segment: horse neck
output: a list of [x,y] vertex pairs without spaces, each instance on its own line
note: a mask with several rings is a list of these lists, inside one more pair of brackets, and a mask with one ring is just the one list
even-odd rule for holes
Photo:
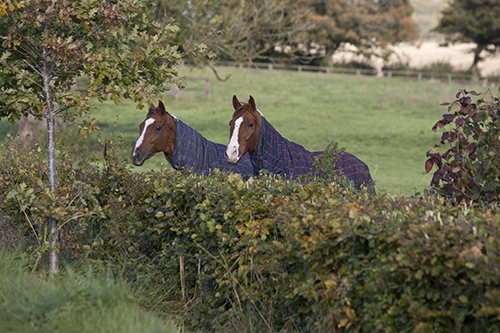
[[[198,132],[191,127],[179,120],[176,120],[176,129],[175,144],[172,156],[170,157],[170,161],[173,167],[177,168],[188,160],[198,158],[205,151],[207,146],[216,145],[204,137]],[[197,171],[203,171],[205,167],[201,164],[195,164],[192,166]]]
[[285,138],[268,122],[262,116],[262,122],[258,146],[255,154],[250,154],[255,173],[261,169],[265,169],[273,173],[285,174],[291,177],[297,176],[301,174],[307,173],[312,165],[313,159],[310,152],[300,145],[290,141]]

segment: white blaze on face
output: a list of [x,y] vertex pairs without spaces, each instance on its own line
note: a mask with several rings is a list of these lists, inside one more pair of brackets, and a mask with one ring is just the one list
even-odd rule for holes
[[230,139],[230,141],[227,147],[226,153],[228,157],[229,161],[235,162],[238,161],[239,149],[239,144],[238,140],[240,127],[243,121],[243,117],[239,117],[235,122],[233,133]]
[[145,123],[143,130],[136,143],[134,150],[134,155],[135,153],[135,152],[142,144],[144,140],[145,135],[147,128],[155,122],[155,119],[151,118],[150,118],[146,120]]

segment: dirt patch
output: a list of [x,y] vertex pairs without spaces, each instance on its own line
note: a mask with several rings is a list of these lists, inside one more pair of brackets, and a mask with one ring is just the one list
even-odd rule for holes
[[[408,61],[408,63],[412,68],[419,69],[434,63],[449,63],[454,69],[461,70],[465,70],[469,69],[473,62],[473,57],[472,50],[476,44],[470,43],[458,44],[446,47],[440,46],[438,42],[425,42],[419,45],[403,44],[393,48],[397,54]],[[500,54],[495,56],[485,57],[485,60],[481,61],[478,66],[482,76],[500,76]]]
[[[441,46],[437,41],[427,41],[419,44],[407,44],[403,43],[396,46],[390,47],[394,53],[389,59],[387,63],[392,64],[402,63],[407,64],[412,68],[417,70],[432,64],[439,63],[449,63],[455,70],[465,70],[469,69],[473,62],[473,57],[472,50],[476,44],[470,43],[457,44],[446,47]],[[382,58],[372,55],[368,60],[362,55],[356,55],[356,47],[348,44],[343,46],[341,50],[335,53],[332,59],[335,64],[349,63],[355,61],[368,64],[379,71],[386,64]],[[493,56],[489,56],[479,63],[478,67],[481,75],[485,77],[500,76],[500,53]]]

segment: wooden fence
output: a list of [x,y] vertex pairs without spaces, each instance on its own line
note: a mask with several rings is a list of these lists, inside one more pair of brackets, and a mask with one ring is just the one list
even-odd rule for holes
[[270,70],[289,70],[301,72],[303,71],[324,73],[329,74],[345,74],[371,76],[379,77],[396,78],[410,80],[446,83],[462,83],[475,84],[485,86],[496,86],[500,85],[500,77],[478,78],[470,74],[446,73],[419,71],[395,70],[386,70],[378,71],[374,69],[363,69],[336,67],[310,66],[308,65],[282,64],[259,63],[218,62],[217,65],[220,66],[244,68],[250,68]]
[[209,101],[211,96],[210,95],[210,79],[207,77],[192,77],[190,78],[186,78],[187,81],[205,81],[205,87],[203,88],[189,88],[179,89],[174,83],[170,88],[169,93],[170,93],[174,96],[175,100],[179,99],[181,93],[192,92],[205,92],[206,97],[207,101]]

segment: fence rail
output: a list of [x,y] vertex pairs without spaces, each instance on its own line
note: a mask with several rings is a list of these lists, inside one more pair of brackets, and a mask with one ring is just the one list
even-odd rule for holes
[[176,86],[178,85],[173,84],[170,89],[169,92],[170,93],[174,96],[175,100],[179,99],[181,93],[190,92],[205,92],[206,97],[207,101],[209,101],[211,96],[210,95],[210,79],[207,77],[189,77],[191,78],[186,78],[187,81],[205,81],[205,87],[203,88],[188,88],[180,89]]
[[449,73],[430,72],[424,71],[394,70],[386,70],[378,71],[374,69],[363,69],[336,67],[329,67],[291,64],[252,63],[227,62],[217,62],[218,66],[245,68],[265,69],[270,70],[283,70],[315,72],[330,74],[342,74],[359,75],[402,79],[409,80],[446,83],[450,84],[455,83],[470,83],[485,86],[495,86],[500,85],[500,77],[478,78],[471,74]]

